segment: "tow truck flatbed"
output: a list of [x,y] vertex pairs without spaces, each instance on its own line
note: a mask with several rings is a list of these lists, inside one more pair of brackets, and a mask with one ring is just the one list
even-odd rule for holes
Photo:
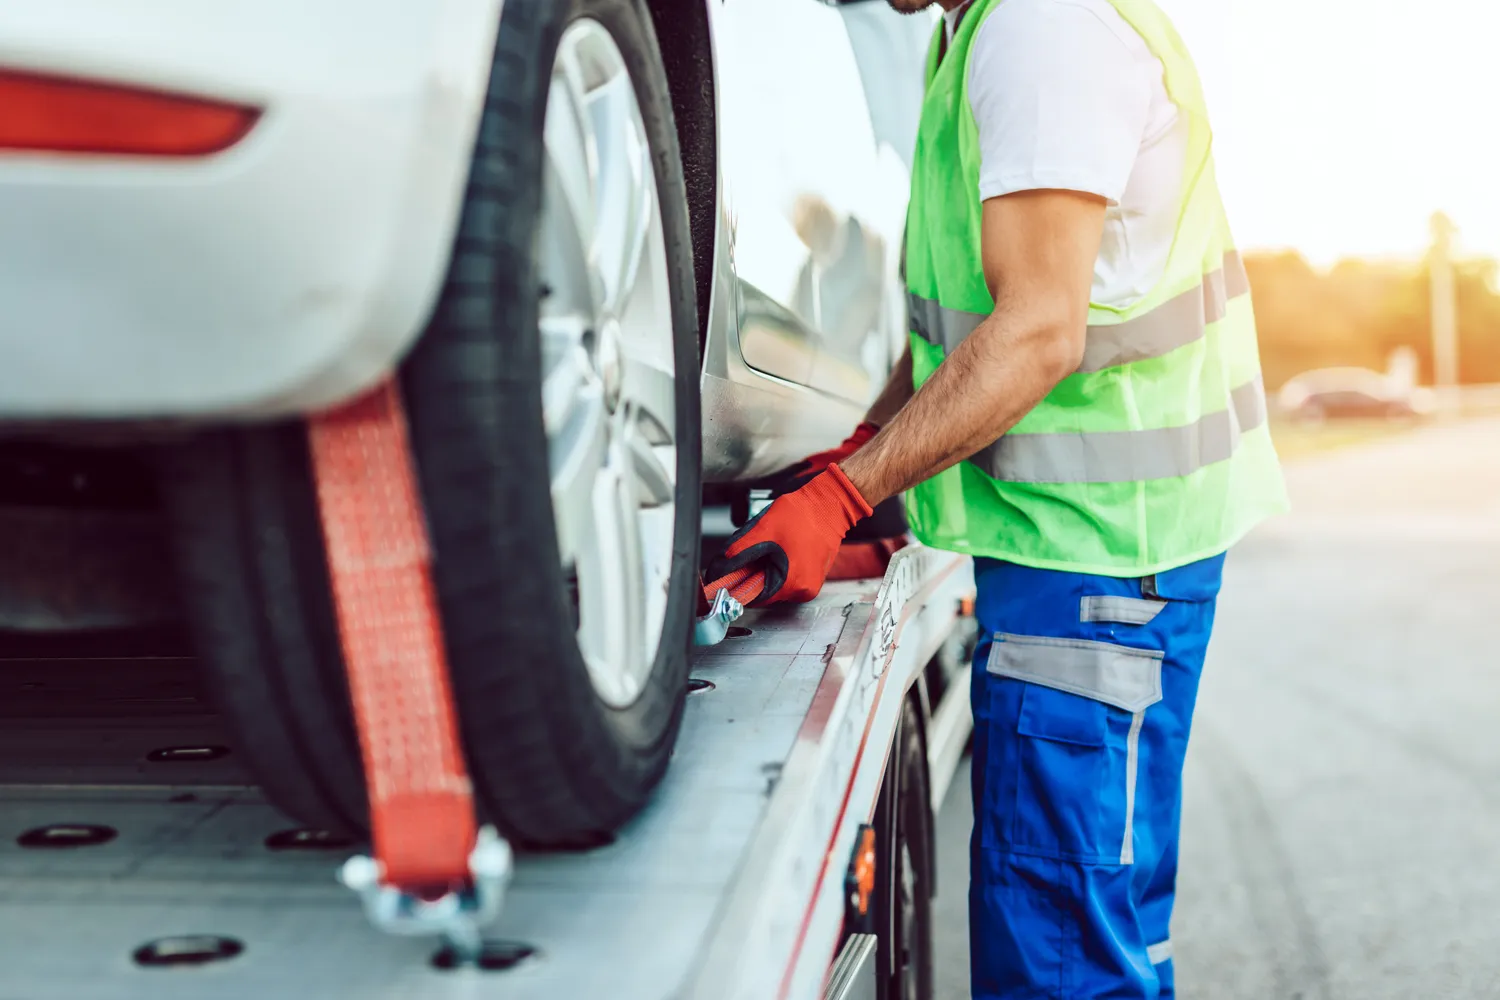
[[[583,852],[521,856],[500,920],[487,935],[531,954],[504,971],[437,969],[433,940],[384,936],[367,922],[354,896],[335,881],[334,870],[355,845],[302,844],[241,771],[217,723],[171,686],[183,663],[127,660],[87,667],[113,677],[101,711],[97,684],[80,701],[61,691],[43,716],[7,711],[0,742],[0,997],[30,1000],[263,1000],[267,998],[508,998],[512,1000],[765,1000],[824,996],[845,922],[844,876],[863,824],[871,822],[905,701],[920,701],[930,806],[942,800],[971,728],[963,660],[972,575],[969,559],[912,546],[896,554],[884,580],[833,584],[811,605],[746,614],[738,635],[696,656],[694,682],[673,764],[650,807],[612,841]],[[36,695],[59,677],[45,660],[0,661],[8,689]],[[165,939],[159,958],[223,949],[222,959],[158,966],[143,948]]]

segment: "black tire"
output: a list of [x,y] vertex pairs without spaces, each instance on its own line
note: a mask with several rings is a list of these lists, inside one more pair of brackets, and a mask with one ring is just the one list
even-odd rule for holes
[[880,808],[884,848],[878,851],[880,897],[877,904],[877,931],[879,935],[880,1000],[932,1000],[934,989],[933,956],[933,825],[925,750],[915,705],[909,697],[905,703]]
[[182,595],[209,694],[229,730],[233,749],[277,807],[312,827],[358,836],[368,828],[363,771],[339,644],[304,427],[292,424],[270,428],[216,432],[166,450],[162,456],[162,487],[176,549]]
[[[639,0],[508,0],[499,32],[494,80],[483,122],[448,287],[430,328],[403,370],[414,447],[438,560],[437,582],[459,711],[476,784],[492,818],[521,842],[556,844],[612,831],[638,810],[666,769],[685,698],[692,621],[696,598],[701,496],[701,422],[697,384],[699,350],[692,248],[686,194],[666,78],[649,15]],[[661,647],[645,690],[629,708],[612,709],[598,698],[575,641],[572,608],[557,555],[539,382],[538,282],[533,250],[541,212],[542,130],[554,54],[566,24],[584,16],[600,22],[614,38],[630,71],[652,152],[667,248],[677,377],[677,499],[670,592]]]
[[[485,818],[522,846],[587,844],[617,828],[643,805],[667,766],[683,709],[696,590],[701,471],[697,315],[688,210],[666,80],[649,17],[640,0],[508,0],[499,30],[494,65],[449,272],[430,324],[400,372],[413,452],[433,546],[435,583],[468,761]],[[567,23],[588,16],[606,26],[627,61],[652,149],[667,252],[676,366],[677,500],[671,579],[661,648],[639,699],[614,709],[598,698],[576,645],[573,611],[557,556],[541,405],[537,275],[534,248],[541,207],[542,129],[554,51]],[[332,608],[304,429],[297,425],[212,433],[168,452],[163,467],[187,602],[214,692],[242,754],[274,803],[306,823],[354,833],[367,828],[362,770]]]

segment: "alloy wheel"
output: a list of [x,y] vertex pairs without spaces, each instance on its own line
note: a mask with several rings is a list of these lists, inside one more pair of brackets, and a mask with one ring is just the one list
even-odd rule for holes
[[651,153],[634,86],[619,47],[603,25],[585,17],[570,24],[560,42],[550,82],[544,132],[544,179],[538,258],[541,288],[542,396],[559,556],[575,602],[578,645],[598,696],[609,705],[625,708],[637,699],[652,671],[663,636],[674,541],[677,460],[676,393],[673,328],[663,225]]

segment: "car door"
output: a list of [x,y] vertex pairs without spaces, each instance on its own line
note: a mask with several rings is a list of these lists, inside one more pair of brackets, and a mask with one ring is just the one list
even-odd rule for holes
[[877,141],[850,32],[839,9],[813,0],[725,0],[717,16],[721,170],[725,202],[732,220],[740,351],[752,370],[861,404],[873,397],[892,363],[892,325],[904,326],[895,274],[908,188],[907,170],[898,151]]

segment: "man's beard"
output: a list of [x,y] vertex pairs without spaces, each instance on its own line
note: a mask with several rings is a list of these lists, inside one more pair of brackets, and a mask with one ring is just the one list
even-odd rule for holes
[[937,0],[888,0],[888,4],[892,9],[901,14],[916,14],[930,7]]

